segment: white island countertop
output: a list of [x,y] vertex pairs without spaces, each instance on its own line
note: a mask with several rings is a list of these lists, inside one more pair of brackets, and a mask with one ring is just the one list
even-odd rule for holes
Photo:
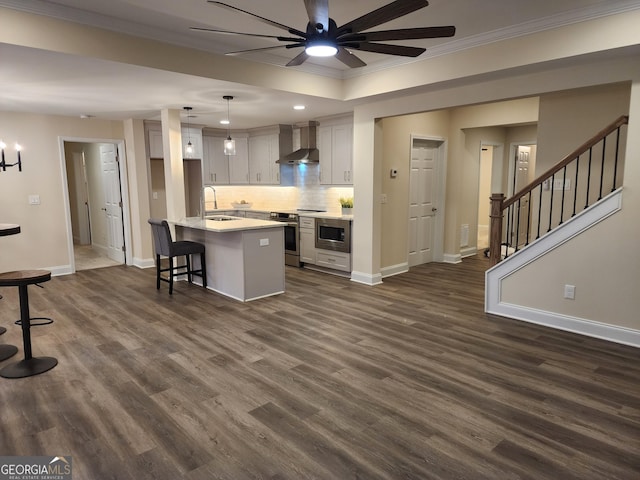
[[[220,233],[247,230],[252,230],[279,227],[284,227],[286,223],[282,222],[227,216],[229,215],[213,215],[202,219],[199,217],[189,217],[179,221],[172,222],[174,225],[196,229]],[[226,219],[228,220],[214,220],[214,218]]]

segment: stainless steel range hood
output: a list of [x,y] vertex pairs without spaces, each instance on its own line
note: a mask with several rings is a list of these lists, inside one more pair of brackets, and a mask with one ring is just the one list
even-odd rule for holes
[[279,159],[276,163],[283,164],[310,163],[319,163],[319,151],[316,146],[317,138],[317,130],[318,122],[310,121],[308,124],[300,128],[300,142],[301,148]]

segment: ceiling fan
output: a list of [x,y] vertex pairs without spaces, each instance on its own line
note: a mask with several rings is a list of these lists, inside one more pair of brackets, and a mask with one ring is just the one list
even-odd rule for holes
[[250,16],[262,22],[288,32],[291,36],[275,36],[196,27],[190,29],[230,35],[240,35],[275,39],[286,44],[274,46],[229,52],[226,54],[231,55],[282,48],[305,48],[285,66],[299,66],[311,56],[335,56],[339,61],[352,68],[363,67],[367,64],[349,50],[358,50],[398,56],[417,57],[427,49],[423,48],[373,42],[448,37],[455,35],[455,26],[443,26],[414,28],[367,32],[367,30],[428,6],[428,0],[397,0],[338,27],[335,21],[328,15],[328,0],[304,0],[309,20],[304,32],[220,1],[206,0],[211,4]]

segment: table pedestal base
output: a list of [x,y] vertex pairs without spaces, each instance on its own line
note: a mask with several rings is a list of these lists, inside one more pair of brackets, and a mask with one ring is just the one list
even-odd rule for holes
[[21,378],[36,375],[45,372],[57,366],[58,360],[52,357],[32,357],[32,358],[24,360],[8,365],[0,370],[0,376],[6,378]]

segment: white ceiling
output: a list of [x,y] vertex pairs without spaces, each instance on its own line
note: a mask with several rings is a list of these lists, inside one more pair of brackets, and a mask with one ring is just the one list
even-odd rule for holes
[[[158,119],[160,109],[193,106],[196,117],[190,122],[219,127],[218,121],[226,116],[226,103],[221,96],[231,94],[238,98],[231,103],[232,128],[249,128],[277,123],[294,123],[353,110],[353,103],[299,95],[147,68],[20,47],[0,43],[0,102],[2,110],[68,115],[84,114],[113,119],[135,118]],[[204,0],[55,0],[0,0],[0,6],[37,13],[217,53],[276,45],[276,40],[191,31],[190,25],[278,36],[283,32],[252,18],[209,4]],[[481,2],[477,0],[432,0],[428,7],[373,29],[380,30],[455,24],[458,33],[452,38],[396,42],[402,44],[426,47],[428,51],[422,56],[440,55],[477,45],[639,7],[640,2],[633,0],[496,0]],[[225,0],[230,4],[304,31],[308,20],[303,0]],[[340,25],[386,4],[392,0],[329,0],[329,14]],[[319,59],[294,68],[339,78],[360,75],[361,69],[347,69],[335,59]],[[299,51],[279,49],[241,56],[248,60],[284,66]],[[415,60],[363,52],[356,52],[369,66],[361,70],[368,72]],[[304,112],[292,111],[292,105],[301,103],[308,107]]]

